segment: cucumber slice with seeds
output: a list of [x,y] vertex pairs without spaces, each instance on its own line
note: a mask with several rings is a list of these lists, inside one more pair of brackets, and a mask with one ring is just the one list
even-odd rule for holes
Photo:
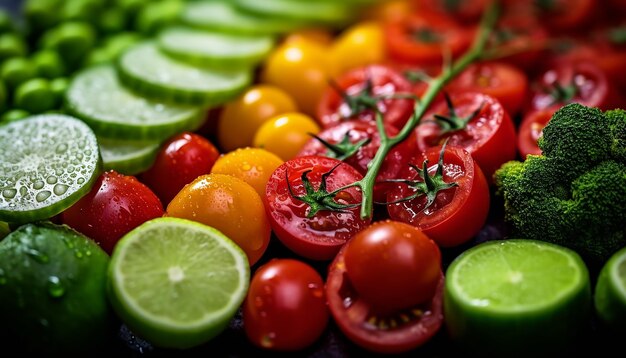
[[171,58],[160,51],[155,42],[147,41],[134,46],[123,53],[118,62],[119,76],[123,84],[143,95],[153,98],[180,103],[211,106],[212,105],[220,105],[237,96],[251,83],[252,77],[251,69],[241,69],[231,70],[199,68]]
[[135,94],[122,86],[119,81],[113,66],[106,65],[89,68],[78,74],[73,80],[66,94],[66,103],[68,111],[86,122],[98,136],[109,138],[141,140],[162,140],[181,131],[195,129],[204,119],[204,111],[195,106],[167,104],[150,100]]
[[266,16],[282,18],[287,18],[303,22],[319,23],[324,25],[341,26],[348,24],[353,18],[355,10],[353,6],[346,4],[341,1],[305,1],[283,0],[234,0],[235,5],[241,12],[248,12],[257,16]]
[[251,35],[239,35],[202,31],[189,28],[178,27],[167,29],[160,33],[157,41],[161,50],[172,57],[191,64],[203,67],[209,66],[222,68],[253,67],[259,63],[267,56],[274,46],[274,40],[272,36],[266,35],[255,36]]
[[47,114],[28,117],[23,120],[0,126],[0,220],[12,223],[24,223],[51,218],[71,206],[89,191],[101,171],[101,161],[96,136],[86,124],[78,119],[65,115]]
[[127,175],[135,175],[148,169],[153,164],[161,144],[161,141],[132,141],[98,138],[99,145],[105,171],[112,169],[120,173]]

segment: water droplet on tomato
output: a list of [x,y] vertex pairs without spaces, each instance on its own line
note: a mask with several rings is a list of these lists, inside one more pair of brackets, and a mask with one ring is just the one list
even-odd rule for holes
[[48,292],[51,297],[58,298],[64,295],[65,291],[65,288],[62,283],[60,279],[56,276],[50,276],[48,279]]

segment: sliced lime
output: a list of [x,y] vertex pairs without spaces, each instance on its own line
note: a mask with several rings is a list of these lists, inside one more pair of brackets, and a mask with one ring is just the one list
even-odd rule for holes
[[580,256],[573,251],[553,244],[530,240],[505,240],[484,243],[466,251],[457,257],[447,269],[444,296],[444,309],[445,321],[452,339],[476,353],[504,356],[563,352],[570,348],[580,330],[588,321],[591,306],[591,294],[588,270]]
[[204,67],[210,66],[224,68],[250,68],[261,62],[273,48],[274,40],[272,36],[266,35],[238,35],[196,30],[189,28],[177,27],[163,30],[158,37],[158,43],[161,50],[171,56],[185,62]]
[[119,83],[114,67],[106,65],[86,69],[77,75],[72,81],[66,93],[67,108],[70,113],[84,120],[94,131],[97,135],[109,138],[130,139],[136,140],[145,139],[162,140],[182,131],[194,129],[204,118],[204,111],[197,106],[170,104],[150,100],[130,92]]
[[98,145],[95,134],[86,124],[76,118],[64,115],[49,114],[33,116],[0,126],[0,220],[16,223],[22,223],[46,219],[58,214],[73,204],[88,192],[100,173],[101,163]]
[[115,310],[126,324],[136,333],[157,346],[176,348],[187,348],[204,343],[223,331],[245,298],[249,283],[249,265],[246,255],[237,245],[216,229],[189,220],[163,217],[151,220],[131,231],[119,241],[112,255],[109,273],[109,296]]
[[161,141],[136,141],[108,139],[98,138],[103,162],[104,171],[112,169],[120,173],[128,175],[135,175],[148,169],[153,164],[161,144]]
[[260,17],[265,16],[281,18],[287,18],[299,21],[308,22],[319,23],[327,25],[343,26],[350,22],[355,14],[355,9],[348,4],[338,1],[305,1],[283,0],[235,0],[234,3],[239,10],[253,14]]
[[619,333],[626,334],[626,247],[613,254],[611,257],[604,265],[601,270],[596,284],[594,301],[597,314],[600,319],[610,327]]
[[134,46],[125,51],[120,58],[118,64],[120,78],[125,85],[141,94],[150,97],[174,102],[201,105],[219,105],[235,97],[250,84],[252,76],[250,69],[240,69],[232,70],[199,68],[171,58],[160,51],[155,43],[151,41],[147,41]]

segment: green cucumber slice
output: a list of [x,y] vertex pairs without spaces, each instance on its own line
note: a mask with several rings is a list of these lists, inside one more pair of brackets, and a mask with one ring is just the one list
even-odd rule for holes
[[307,1],[285,0],[234,0],[235,6],[243,12],[247,12],[259,16],[268,16],[282,18],[288,18],[303,22],[307,22],[320,23],[326,25],[342,26],[348,24],[353,18],[355,10],[353,7],[340,1]]
[[52,114],[30,116],[25,119],[0,126],[0,220],[12,223],[24,223],[51,218],[72,205],[90,190],[101,171],[101,160],[96,136],[85,123],[71,116]]
[[98,138],[103,164],[104,170],[115,170],[120,173],[127,175],[135,175],[148,169],[153,164],[161,144],[161,141],[142,141],[120,140],[102,138]]
[[208,66],[224,68],[232,68],[241,67],[248,68],[257,65],[270,53],[274,45],[274,38],[269,35],[239,35],[202,31],[189,28],[178,27],[167,29],[160,33],[157,40],[161,50],[172,57],[191,64],[204,67]]
[[222,104],[237,96],[251,83],[252,77],[251,69],[240,69],[232,70],[199,68],[171,58],[161,52],[154,41],[146,41],[132,47],[123,53],[118,62],[119,76],[123,84],[139,93],[148,97],[179,103],[210,106]]
[[86,69],[79,73],[72,81],[66,93],[66,106],[69,113],[85,121],[94,131],[98,136],[108,138],[142,140],[161,140],[182,131],[194,129],[204,118],[204,112],[199,107],[186,105],[168,104],[147,99],[131,92],[120,84],[115,69],[112,65],[104,65]]
[[198,28],[219,31],[225,33],[248,34],[280,34],[289,32],[305,25],[301,22],[285,18],[277,18],[265,16],[261,17],[241,12],[228,2],[216,1],[198,1],[188,3],[183,10],[181,20],[184,24]]

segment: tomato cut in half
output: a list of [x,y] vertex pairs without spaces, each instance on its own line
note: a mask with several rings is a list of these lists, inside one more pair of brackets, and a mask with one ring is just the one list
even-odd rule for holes
[[[346,72],[328,87],[323,94],[317,110],[318,119],[324,128],[327,128],[347,120],[357,120],[369,122],[375,122],[376,109],[383,114],[385,123],[399,129],[405,124],[413,113],[414,99],[406,97],[411,95],[411,84],[399,73],[387,65],[369,65],[371,66],[360,67]],[[392,98],[397,95],[403,98]]]
[[521,158],[525,160],[528,154],[535,155],[541,155],[542,151],[538,146],[538,140],[542,135],[542,131],[558,108],[559,107],[553,107],[535,111],[529,113],[523,118],[519,128],[518,139],[518,148]]
[[504,163],[517,157],[516,136],[514,125],[509,115],[499,101],[491,96],[474,92],[464,92],[456,94],[452,94],[444,100],[433,104],[415,130],[417,136],[418,150],[425,151],[429,148],[441,145],[448,138],[449,146],[460,146],[467,150],[478,163],[489,183],[492,183],[492,174]]
[[[414,160],[411,166],[407,165],[399,177],[408,181],[398,184],[387,192],[387,208],[391,219],[408,223],[419,228],[441,247],[452,247],[465,243],[476,235],[484,225],[488,216],[490,199],[489,186],[480,168],[473,159],[470,153],[460,147],[446,146],[441,158],[441,148],[433,147]],[[435,185],[428,187],[425,183],[425,175],[432,177]],[[430,203],[426,194],[419,194],[423,188],[428,188],[426,193],[434,195],[434,199]],[[410,197],[410,200],[401,201]],[[428,163],[424,169],[424,163]]]
[[360,205],[363,195],[354,187],[340,189],[362,179],[362,176],[356,169],[336,159],[319,156],[303,156],[286,161],[273,172],[266,187],[265,205],[272,229],[280,241],[288,248],[298,255],[313,260],[331,260],[348,239],[367,226],[372,219],[360,219]]
[[346,269],[345,258],[345,249],[342,249],[330,265],[325,287],[328,304],[332,317],[341,331],[354,343],[370,351],[386,354],[406,352],[421,346],[430,340],[439,330],[443,322],[443,311],[442,307],[444,279],[443,273],[439,272],[439,280],[432,298],[427,302],[383,316],[376,314],[369,303],[360,297],[351,283]]

